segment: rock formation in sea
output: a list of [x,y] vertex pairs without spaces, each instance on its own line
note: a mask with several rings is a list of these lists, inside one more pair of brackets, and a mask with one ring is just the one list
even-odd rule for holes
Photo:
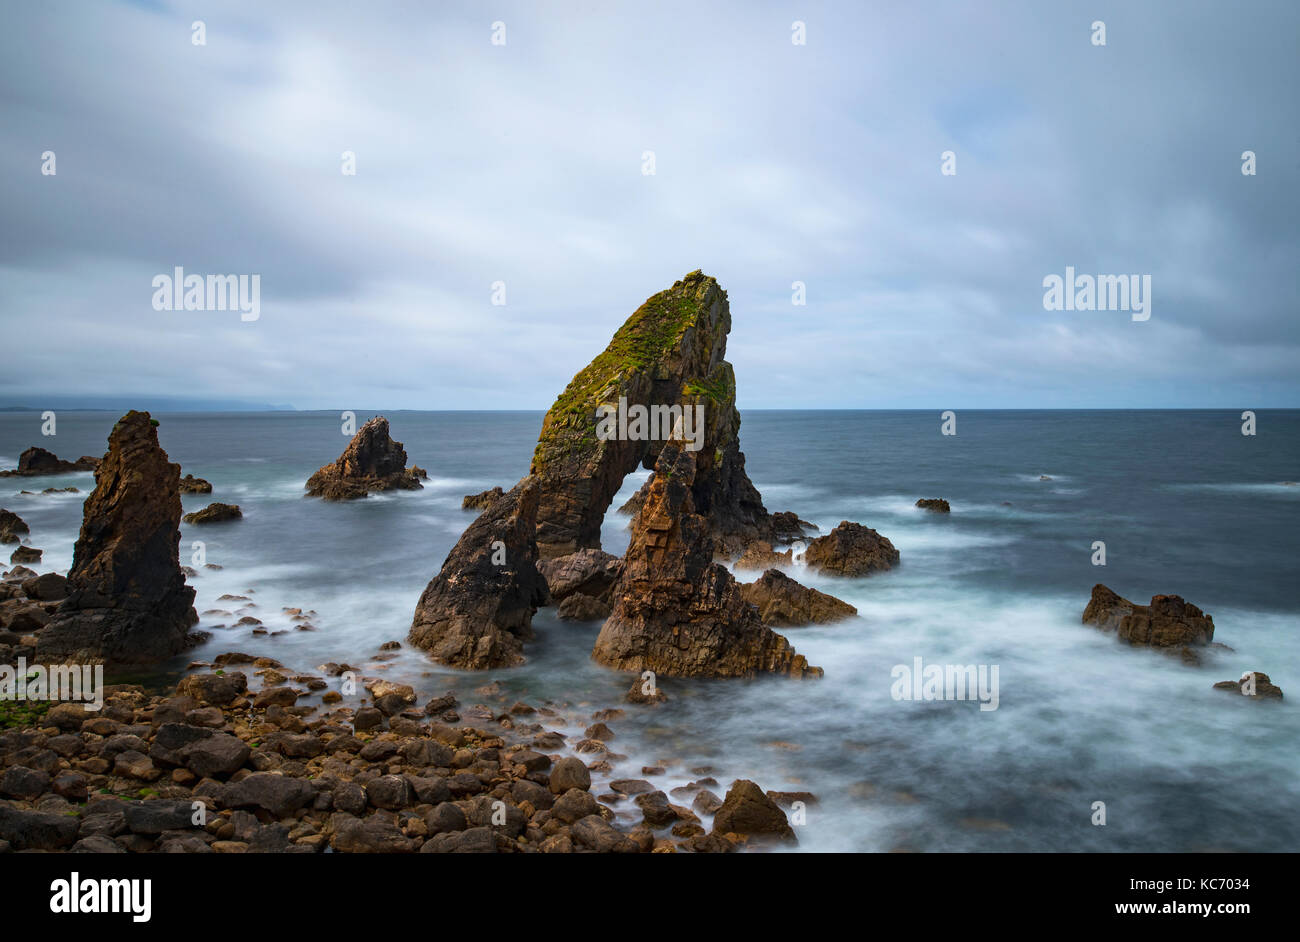
[[234,520],[242,518],[242,509],[237,505],[215,502],[201,510],[184,515],[183,519],[185,523],[194,524],[204,524]]
[[464,496],[462,500],[462,509],[477,509],[481,510],[497,499],[504,495],[504,491],[499,485],[476,494]]
[[1199,651],[1213,642],[1214,626],[1212,618],[1197,607],[1175,595],[1154,595],[1149,605],[1140,605],[1123,598],[1103,584],[1096,584],[1081,620],[1106,632],[1115,631],[1119,640],[1134,646],[1148,646],[1179,655],[1188,663],[1200,663]]
[[805,626],[811,624],[830,624],[852,617],[858,613],[855,607],[833,596],[805,586],[779,570],[769,569],[756,582],[740,585],[741,596],[749,603],[757,608],[763,624],[776,628]]
[[22,537],[30,532],[28,524],[18,515],[6,509],[0,508],[0,544],[10,544],[20,542]]
[[948,500],[941,498],[933,498],[929,499],[923,498],[917,500],[915,506],[918,508],[937,513],[950,513],[950,506]]
[[213,488],[210,482],[187,473],[180,481],[179,488],[181,493],[211,493]]
[[619,580],[612,589],[613,611],[598,636],[592,655],[597,662],[623,670],[651,671],[668,676],[750,676],[761,673],[821,676],[821,668],[811,667],[786,639],[762,624],[757,609],[745,601],[731,572],[714,561],[714,540],[708,520],[696,507],[699,453],[686,450],[683,443],[675,440],[665,443],[658,454],[652,486],[637,517]]
[[887,570],[899,564],[900,554],[890,541],[873,529],[848,521],[843,521],[828,534],[811,541],[803,555],[804,561],[811,567],[830,574],[846,576],[862,576],[876,571]]
[[430,582],[419,599],[409,636],[410,641],[442,663],[471,670],[523,664],[522,642],[532,637],[531,620],[536,609],[547,601],[547,583],[536,567],[537,551],[535,532],[539,487],[530,476],[488,506],[466,530],[448,556],[437,576]]
[[1271,699],[1280,700],[1284,698],[1281,688],[1271,682],[1271,678],[1266,673],[1255,671],[1248,671],[1243,673],[1239,680],[1218,682],[1213,685],[1213,689],[1229,691],[1255,699]]
[[186,585],[179,563],[180,465],[171,463],[158,441],[156,425],[147,412],[130,411],[115,424],[109,438],[109,449],[95,472],[96,486],[84,503],[82,526],[67,579],[68,595],[40,635],[36,656],[43,662],[103,662],[111,665],[153,663],[174,655],[190,644],[189,630],[196,622],[193,589]]
[[307,481],[307,496],[321,497],[327,500],[345,500],[363,498],[373,491],[414,490],[423,488],[418,475],[406,467],[407,456],[402,444],[390,438],[388,419],[378,416],[366,422],[357,432],[336,461],[319,469]]
[[[696,271],[648,299],[616,332],[606,349],[575,376],[545,416],[530,470],[540,487],[537,540],[542,558],[565,555],[583,548],[599,548],[601,520],[626,475],[640,466],[652,469],[678,415],[703,407],[693,501],[723,553],[739,553],[750,540],[772,537],[770,517],[748,476],[739,443],[740,416],[735,406],[735,373],[724,357],[731,318],[726,294],[713,278]],[[603,406],[629,417],[627,432],[604,438],[599,433],[598,409]],[[636,434],[634,409],[648,409],[648,426]]]
[[90,456],[83,456],[74,462],[59,459],[56,455],[45,449],[34,446],[24,451],[20,456],[17,469],[0,471],[0,477],[26,476],[36,476],[84,471],[94,471],[100,460]]

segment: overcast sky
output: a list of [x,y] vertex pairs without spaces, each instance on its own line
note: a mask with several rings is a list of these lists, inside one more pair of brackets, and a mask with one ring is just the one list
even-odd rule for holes
[[[40,406],[42,396],[135,394],[288,403],[302,409],[543,409],[644,299],[697,267],[717,277],[731,298],[731,342],[741,408],[1232,407],[1300,406],[1298,6],[1296,2],[784,3],[510,3],[157,2],[25,3],[6,7],[0,54],[0,313],[6,348],[0,398]],[[235,311],[154,311],[152,278],[177,266],[195,274],[260,274],[261,318],[246,324]],[[1127,312],[1044,311],[1044,276],[1077,272],[1152,276],[1151,320],[1135,323]],[[956,176],[941,174],[941,153],[956,153]],[[1241,174],[1244,150],[1256,152],[1256,176]],[[791,304],[793,281],[806,284],[806,306]],[[192,21],[203,20],[207,45],[192,44]],[[54,151],[57,174],[41,174],[43,152]],[[806,23],[806,45],[792,43],[793,21]],[[356,175],[341,173],[343,151],[355,153]],[[505,282],[506,305],[492,305],[495,281]],[[1104,21],[1106,46],[1094,45],[1093,21]],[[505,45],[493,44],[493,22],[505,22]],[[643,174],[643,152],[654,151],[655,174]]]

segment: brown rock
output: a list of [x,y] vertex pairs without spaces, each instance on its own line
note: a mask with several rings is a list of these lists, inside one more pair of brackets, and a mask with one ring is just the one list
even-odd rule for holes
[[794,651],[787,640],[761,624],[757,610],[746,602],[729,570],[713,561],[714,543],[704,518],[695,512],[693,489],[696,478],[697,455],[670,441],[660,452],[650,493],[635,522],[621,577],[613,590],[614,610],[600,632],[592,656],[598,662],[623,670],[650,671],[672,676],[747,676],[768,672],[798,676],[822,673]]
[[594,548],[587,548],[567,555],[540,560],[537,567],[546,580],[552,601],[559,602],[574,594],[580,594],[608,602],[612,588],[622,571],[622,559]]
[[203,494],[212,492],[212,485],[207,481],[188,473],[180,480],[179,485],[181,493],[190,493]]
[[757,607],[763,624],[773,627],[796,627],[811,624],[828,624],[840,621],[858,614],[855,607],[828,594],[804,586],[778,570],[770,569],[754,582],[740,585],[741,596],[751,604]]
[[889,540],[870,528],[848,521],[843,521],[828,534],[810,542],[804,554],[804,560],[808,565],[827,573],[848,576],[860,576],[881,570],[887,570],[899,564],[900,555]]
[[479,493],[463,497],[462,504],[462,509],[484,509],[496,500],[504,496],[504,491],[499,485]]
[[1240,680],[1218,682],[1213,685],[1214,689],[1229,691],[1256,699],[1283,699],[1283,694],[1281,688],[1272,683],[1270,678],[1266,673],[1255,671],[1247,671],[1241,676]]
[[238,505],[219,503],[210,504],[202,510],[184,515],[183,521],[190,524],[203,524],[220,522],[238,519],[242,518],[242,511]]
[[791,842],[797,840],[785,814],[778,805],[761,790],[757,784],[749,780],[737,780],[732,783],[721,806],[714,815],[713,832],[720,834],[732,833],[748,836],[775,836]]
[[362,426],[336,461],[319,469],[307,482],[307,496],[318,496],[328,500],[346,500],[366,497],[370,491],[413,490],[422,488],[419,478],[406,468],[407,455],[401,443],[390,438],[388,420],[377,415]]
[[1148,646],[1180,654],[1191,664],[1199,660],[1198,648],[1206,647],[1213,640],[1214,628],[1212,617],[1176,595],[1154,595],[1149,606],[1138,605],[1119,596],[1103,584],[1096,584],[1082,618],[1083,623],[1093,625],[1106,632],[1115,631],[1120,640],[1134,646]]
[[533,479],[525,478],[501,499],[495,502],[469,526],[419,600],[408,639],[442,663],[475,670],[523,663],[522,642],[532,637],[531,620],[538,606],[547,602],[546,581],[536,569],[537,548],[534,536],[538,491]]
[[950,513],[950,507],[949,502],[945,499],[939,498],[937,499],[917,499],[915,506],[919,508],[938,513]]
[[766,541],[758,540],[748,545],[734,564],[735,568],[742,570],[765,570],[784,565],[790,565],[792,561],[792,551],[788,550],[781,552],[775,551],[770,543]]
[[560,619],[575,621],[603,621],[610,615],[612,610],[609,602],[579,593],[568,595],[558,607],[556,614]]
[[11,543],[18,542],[21,536],[30,532],[29,527],[17,514],[0,507],[0,543]]
[[[666,410],[703,407],[704,427],[695,482],[696,502],[719,546],[739,548],[751,540],[771,536],[770,520],[760,496],[746,474],[738,436],[740,417],[735,405],[734,371],[725,358],[726,338],[732,324],[726,294],[714,279],[696,271],[646,301],[617,331],[606,349],[576,375],[545,416],[530,471],[538,480],[541,491],[536,531],[541,557],[563,556],[585,547],[599,547],[601,520],[627,474],[639,466],[653,468],[673,421]],[[634,438],[629,435],[602,440],[597,434],[598,407],[618,404],[622,399],[629,408],[658,407],[659,427]]]
[[186,585],[179,563],[179,466],[169,462],[158,441],[156,428],[148,413],[131,411],[116,423],[109,438],[109,449],[95,473],[96,487],[84,503],[83,522],[67,581],[68,595],[40,637],[36,656],[45,661],[102,661],[111,664],[155,663],[176,654],[190,643],[189,629],[198,619],[193,607],[194,590]]
[[24,451],[20,456],[18,466],[15,470],[0,471],[0,477],[21,476],[37,476],[95,470],[100,460],[89,456],[83,456],[73,463],[62,459],[45,449],[33,446]]

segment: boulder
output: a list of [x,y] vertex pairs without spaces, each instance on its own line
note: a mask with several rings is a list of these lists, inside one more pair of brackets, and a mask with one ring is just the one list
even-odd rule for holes
[[[771,536],[770,520],[759,493],[747,476],[738,438],[740,419],[735,403],[735,377],[725,355],[731,319],[727,296],[714,279],[695,271],[643,303],[616,332],[605,350],[580,371],[558,397],[544,419],[530,470],[541,488],[536,530],[540,556],[549,558],[599,546],[601,522],[625,476],[640,466],[652,470],[677,416],[703,408],[694,501],[719,546],[739,551],[746,542]],[[630,421],[634,410],[648,409],[649,425],[641,434],[600,435],[598,408],[617,408],[621,402]]]
[[212,485],[207,481],[188,473],[180,479],[179,485],[181,493],[189,493],[204,494],[212,492]]
[[531,619],[537,608],[547,601],[546,581],[536,569],[537,547],[534,536],[539,491],[533,478],[526,478],[489,506],[467,529],[419,600],[408,639],[440,662],[461,668],[480,669],[516,665],[523,662],[522,641],[532,638]]
[[788,550],[781,552],[775,551],[771,543],[761,540],[757,540],[748,545],[742,554],[734,563],[734,567],[739,570],[767,570],[773,567],[792,564],[792,551]]
[[612,612],[611,606],[608,601],[578,593],[566,597],[558,606],[556,614],[560,619],[574,621],[604,621]]
[[43,555],[43,550],[34,547],[26,546],[19,546],[12,553],[10,557],[11,564],[17,565],[40,562]]
[[936,499],[917,499],[915,506],[918,508],[937,513],[950,513],[950,507],[949,503],[946,499],[938,498]]
[[613,590],[614,609],[598,636],[592,656],[597,662],[623,670],[650,671],[671,676],[749,676],[767,672],[795,676],[823,673],[795,652],[787,640],[762,624],[757,609],[745,601],[733,576],[724,566],[713,561],[715,545],[707,521],[695,510],[694,489],[697,473],[697,453],[685,449],[679,441],[669,441],[660,451],[650,492],[634,523],[621,577]]
[[210,504],[204,509],[184,515],[183,522],[191,524],[206,524],[233,520],[242,518],[241,508],[237,505],[216,502]]
[[833,596],[805,586],[778,570],[768,569],[756,582],[740,585],[740,591],[744,600],[757,607],[763,624],[773,627],[795,627],[813,624],[830,624],[858,614],[855,607]]
[[406,468],[407,455],[401,443],[390,438],[388,420],[380,415],[365,422],[336,461],[319,469],[307,481],[307,496],[321,497],[327,500],[346,500],[366,497],[370,491],[414,490],[423,488],[419,478]]
[[546,580],[551,599],[557,603],[574,594],[582,594],[594,598],[608,600],[613,586],[622,570],[622,560],[618,557],[595,548],[587,548],[567,555],[540,560],[537,567]]
[[179,466],[171,463],[158,442],[156,424],[146,412],[131,411],[117,421],[109,437],[109,449],[95,473],[96,486],[83,505],[83,522],[67,581],[68,595],[40,636],[36,654],[41,661],[104,662],[110,664],[147,664],[167,659],[192,643],[189,631],[198,618],[193,606],[194,590],[187,586],[179,563],[180,517]]
[[774,837],[793,843],[796,839],[785,812],[751,780],[737,780],[732,783],[721,806],[714,815],[713,832],[719,834],[732,833],[752,837]]
[[900,554],[888,539],[872,529],[850,521],[843,521],[828,534],[809,543],[803,557],[809,566],[829,574],[848,576],[862,576],[876,571],[887,570],[899,564]]
[[0,508],[0,543],[14,543],[19,541],[21,536],[30,533],[29,526],[16,514],[6,509]]
[[1176,595],[1154,595],[1149,605],[1138,605],[1120,596],[1103,584],[1096,584],[1081,620],[1106,632],[1115,631],[1119,640],[1134,646],[1146,646],[1181,655],[1189,663],[1199,663],[1199,650],[1213,641],[1214,629],[1213,618]]
[[1255,671],[1249,671],[1242,674],[1240,680],[1218,682],[1213,685],[1214,689],[1229,691],[1255,699],[1270,699],[1283,700],[1283,695],[1281,688],[1272,683],[1271,679],[1266,673]]
[[23,581],[22,588],[25,595],[30,599],[41,601],[60,601],[68,596],[68,586],[67,577],[54,573],[46,573],[39,576],[33,577]]

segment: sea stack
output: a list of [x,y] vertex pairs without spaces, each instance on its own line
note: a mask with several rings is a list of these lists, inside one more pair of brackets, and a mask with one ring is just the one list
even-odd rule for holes
[[82,527],[67,580],[68,595],[38,638],[37,659],[42,662],[87,662],[128,665],[154,663],[178,653],[189,644],[189,629],[198,621],[193,606],[194,590],[186,585],[179,563],[180,465],[170,463],[157,438],[156,424],[147,412],[130,411],[116,423],[109,437],[109,448],[95,472],[96,486],[84,504]]
[[381,415],[369,420],[360,428],[336,461],[319,469],[307,481],[307,496],[321,497],[327,500],[347,500],[367,497],[371,491],[412,490],[422,489],[418,473],[406,467],[407,456],[401,442],[394,441],[390,436],[388,420]]
[[1081,620],[1106,632],[1115,631],[1119,640],[1134,646],[1146,646],[1177,654],[1187,663],[1196,664],[1200,662],[1199,650],[1212,644],[1214,633],[1213,618],[1177,595],[1154,595],[1149,605],[1136,604],[1122,597],[1103,584],[1096,584]]
[[697,456],[674,439],[661,447],[645,502],[633,524],[631,540],[618,582],[612,587],[613,611],[599,634],[592,656],[597,662],[623,670],[651,670],[667,676],[750,676],[762,673],[821,676],[822,672],[797,654],[785,638],[763,625],[757,609],[746,601],[729,570],[714,561],[714,543],[708,520],[696,510],[694,499],[698,483]]
[[483,669],[523,664],[522,641],[532,638],[531,619],[537,608],[547,601],[547,583],[536,568],[537,546],[534,537],[539,491],[533,478],[527,478],[491,503],[466,530],[420,598],[408,639],[443,664],[469,669]]
[[[701,415],[692,502],[723,552],[738,554],[750,540],[772,538],[770,519],[760,495],[747,476],[738,438],[740,419],[736,406],[733,367],[724,359],[731,320],[727,296],[714,279],[696,271],[644,302],[614,335],[607,348],[576,375],[546,415],[530,467],[541,491],[537,519],[537,543],[542,558],[566,555],[584,548],[600,548],[600,522],[626,475],[640,466],[654,468],[676,414]],[[599,408],[619,411],[613,437],[599,433]],[[649,416],[639,429],[634,412],[645,409]]]
[[37,476],[95,470],[100,460],[90,456],[84,456],[73,462],[60,459],[50,451],[34,446],[27,449],[20,455],[18,466],[15,470],[0,471],[0,477],[19,476]]

